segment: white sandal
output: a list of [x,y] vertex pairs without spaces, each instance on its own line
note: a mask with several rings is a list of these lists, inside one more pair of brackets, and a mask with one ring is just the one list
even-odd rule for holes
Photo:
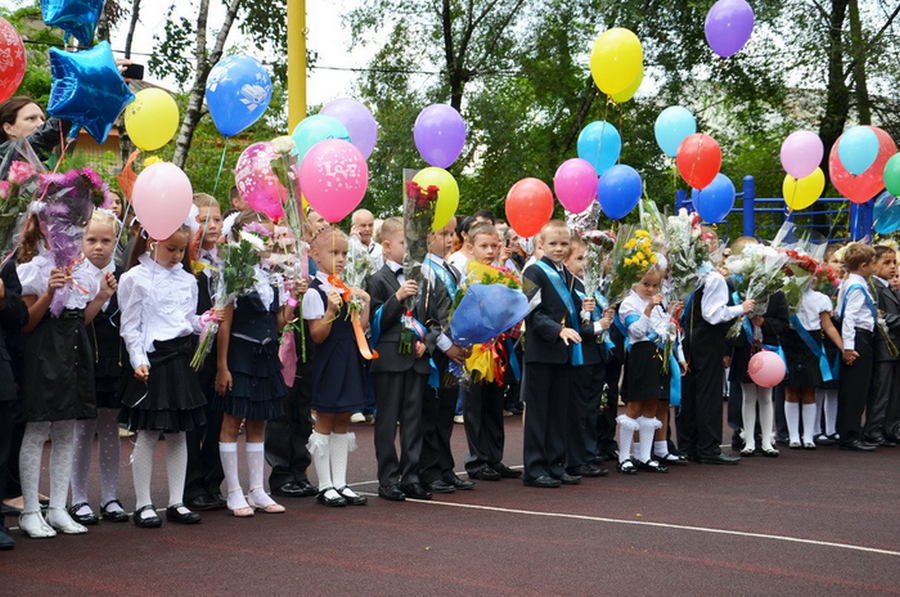
[[[37,511],[23,511],[19,517],[19,527],[25,534],[31,538],[51,538],[57,535],[56,531],[48,524],[41,513],[38,509]],[[36,516],[39,521],[33,524],[29,523],[29,519],[31,519]]]

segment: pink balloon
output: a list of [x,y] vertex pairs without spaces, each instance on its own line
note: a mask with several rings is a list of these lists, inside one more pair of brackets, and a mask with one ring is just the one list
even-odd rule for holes
[[236,186],[242,198],[254,210],[275,219],[283,217],[284,213],[282,203],[287,196],[288,192],[272,169],[272,161],[277,159],[277,153],[269,141],[253,143],[245,149],[239,158],[235,168],[235,180]]
[[166,240],[183,224],[191,209],[193,192],[191,183],[187,176],[180,168],[169,162],[158,162],[147,167],[138,176],[133,187],[131,199],[132,206],[139,221],[150,237],[157,240]]
[[754,383],[761,387],[770,388],[775,386],[782,382],[786,373],[786,366],[784,361],[779,355],[772,351],[764,350],[755,354],[750,360],[747,371],[749,376]]
[[326,220],[331,223],[336,223],[342,220],[356,208],[364,196],[367,188],[368,178],[368,168],[363,154],[349,142],[337,139],[326,139],[313,146],[305,156],[300,167],[300,185],[310,206]]
[[785,171],[790,175],[799,180],[812,174],[821,164],[824,154],[824,146],[819,136],[813,132],[802,130],[793,133],[786,138],[781,147],[780,158]]
[[588,161],[578,158],[571,158],[560,165],[555,174],[553,181],[555,193],[561,204],[571,213],[582,213],[588,208],[597,196],[597,176],[593,165]]

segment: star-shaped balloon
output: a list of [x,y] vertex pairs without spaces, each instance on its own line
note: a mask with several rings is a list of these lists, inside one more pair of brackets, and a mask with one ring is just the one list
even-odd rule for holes
[[49,26],[56,26],[66,31],[67,35],[74,35],[82,45],[88,46],[92,45],[95,31],[106,0],[41,0],[41,8],[44,22]]
[[50,48],[52,86],[47,111],[50,115],[71,121],[74,129],[83,128],[100,144],[104,142],[112,125],[124,108],[135,97],[120,74],[112,54],[109,43],[104,41],[89,50],[78,52],[68,52]]

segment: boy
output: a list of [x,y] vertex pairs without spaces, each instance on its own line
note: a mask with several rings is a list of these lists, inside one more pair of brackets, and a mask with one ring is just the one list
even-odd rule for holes
[[868,278],[873,272],[876,253],[872,247],[855,242],[847,246],[844,255],[844,268],[847,274],[839,292],[836,311],[841,319],[841,331],[843,342],[843,349],[838,400],[838,411],[837,430],[840,437],[840,448],[853,451],[874,451],[876,446],[863,440],[861,420],[871,388],[872,380],[874,327],[878,316],[875,302],[868,289]]
[[[417,295],[419,285],[413,280],[406,280],[402,270],[405,247],[403,219],[396,217],[386,219],[382,227],[382,246],[385,264],[366,281],[366,289],[372,299],[372,345],[378,344],[379,358],[372,361],[371,370],[378,414],[375,420],[374,433],[379,485],[379,496],[390,501],[403,501],[406,497],[425,500],[432,499],[432,494],[419,481],[419,464],[422,448],[422,404],[429,371],[429,361],[425,358],[426,346],[426,333],[418,322],[426,321],[424,297],[417,302],[414,313],[405,312],[404,301]],[[400,320],[411,316],[416,318],[413,346],[408,354],[401,353],[401,338],[405,324]],[[399,461],[394,443],[399,421],[401,451]]]

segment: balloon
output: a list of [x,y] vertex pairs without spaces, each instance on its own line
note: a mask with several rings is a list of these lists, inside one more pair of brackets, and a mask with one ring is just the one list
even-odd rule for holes
[[365,194],[368,182],[369,173],[365,158],[357,148],[347,141],[336,139],[328,139],[315,144],[306,155],[300,167],[300,185],[310,206],[330,223],[337,223],[351,213],[358,205]]
[[820,168],[816,168],[812,174],[804,178],[798,180],[789,174],[785,176],[782,188],[783,194],[787,207],[791,210],[800,210],[805,209],[815,203],[821,196],[825,187],[825,177],[823,172]]
[[656,140],[658,145],[667,156],[675,158],[681,144],[687,137],[696,133],[696,121],[692,113],[684,107],[678,106],[670,106],[661,112],[656,120],[654,130]]
[[93,44],[95,30],[103,10],[106,0],[41,0],[41,7],[43,19],[46,25],[58,27],[66,31],[67,36],[74,35],[83,46],[89,46]]
[[717,174],[712,182],[702,190],[694,189],[693,196],[693,204],[698,214],[707,222],[716,223],[723,221],[733,207],[735,198],[735,188],[733,182],[726,176],[722,174]]
[[799,180],[810,176],[821,164],[824,153],[823,143],[817,134],[806,130],[801,130],[793,133],[786,138],[782,145],[780,155],[781,162],[786,172],[792,177]]
[[556,172],[553,180],[554,190],[558,199],[565,209],[570,212],[580,214],[588,208],[596,197],[597,189],[597,176],[594,167],[588,162],[579,158],[571,158],[560,165]]
[[597,184],[597,197],[603,212],[611,219],[617,220],[628,214],[638,203],[643,192],[643,184],[640,176],[636,170],[629,166],[620,164],[611,167],[601,176]]
[[705,35],[708,43],[714,52],[722,58],[728,58],[741,50],[750,38],[754,27],[754,13],[750,5],[744,0],[718,0],[708,12],[705,23]]
[[755,384],[761,387],[768,388],[776,386],[782,382],[786,373],[786,367],[785,362],[777,353],[767,350],[762,350],[754,355],[749,362],[747,371],[749,376]]
[[611,98],[618,103],[623,103],[633,98],[639,89],[644,77],[644,70],[642,66],[638,75],[632,82],[631,84],[622,91],[615,94],[611,94]]
[[267,109],[272,95],[272,85],[270,76],[261,63],[254,58],[244,55],[232,55],[218,62],[210,71],[206,85],[206,100],[209,111],[219,132],[227,138],[236,135],[257,121]]
[[413,129],[415,144],[422,158],[431,166],[442,168],[446,168],[453,164],[462,152],[466,139],[466,125],[458,111],[451,106],[444,104],[434,104],[427,107],[418,115]]
[[[127,104],[135,97],[119,73],[108,42],[104,41],[88,50],[76,52],[66,52],[53,47],[49,49],[52,78],[52,84],[47,110],[49,115],[72,121],[73,127],[84,128],[100,145],[104,143],[111,127]],[[72,131],[69,137],[75,137],[76,133]]]
[[865,126],[856,126],[845,132],[838,140],[838,153],[841,163],[850,174],[859,175],[866,171],[875,161],[878,155],[879,147],[879,140],[873,131]]
[[301,162],[309,150],[320,141],[328,139],[339,139],[344,141],[351,142],[351,137],[347,128],[337,119],[331,116],[319,114],[306,117],[298,123],[292,134],[295,144],[292,154],[297,157],[297,161]]
[[0,102],[4,101],[13,95],[22,81],[26,68],[26,56],[23,41],[14,27],[0,16],[0,54],[3,58],[0,62]]
[[694,188],[703,189],[713,181],[720,169],[722,161],[722,154],[719,145],[711,136],[701,133],[696,133],[687,137],[679,147],[676,156],[676,165],[683,179]]
[[443,228],[454,215],[459,203],[459,188],[453,176],[445,170],[440,168],[430,167],[419,171],[412,180],[423,189],[433,185],[439,189],[438,196],[435,207],[435,213],[432,230],[437,231]]
[[138,219],[151,239],[164,240],[170,237],[183,224],[191,209],[193,192],[190,181],[185,173],[177,166],[169,162],[157,162],[147,167],[138,175],[133,188],[131,200],[132,206]]
[[879,140],[879,153],[874,164],[859,176],[854,176],[845,169],[840,160],[838,147],[840,143],[840,139],[832,147],[829,157],[829,169],[831,181],[835,188],[846,197],[855,203],[864,203],[877,195],[884,187],[884,171],[887,163],[891,157],[897,153],[896,145],[890,136],[880,128],[868,126],[875,133]]
[[892,195],[896,196],[900,195],[900,156],[896,155],[889,159],[885,167],[883,176],[886,189]]
[[622,28],[612,28],[601,34],[595,41],[590,58],[590,66],[593,79],[600,91],[610,96],[621,93],[629,87],[643,70],[643,51],[640,41],[632,31]]
[[594,168],[597,175],[601,175],[609,168],[616,163],[620,156],[622,145],[620,134],[612,124],[604,121],[596,121],[588,124],[581,132],[577,141],[577,153],[580,158],[590,163]]
[[319,113],[323,115],[332,116],[341,122],[348,129],[351,142],[357,147],[367,160],[375,148],[378,135],[378,126],[369,108],[356,100],[348,98],[343,98],[331,102],[322,108]]
[[892,233],[900,229],[900,203],[889,192],[883,192],[875,201],[873,211],[873,219],[875,232],[883,235]]
[[160,148],[170,141],[178,129],[179,121],[179,112],[176,102],[169,93],[157,88],[148,88],[140,91],[136,94],[135,99],[126,109],[124,115],[124,124],[129,137],[135,146],[145,151],[152,151]]
[[513,185],[507,195],[505,209],[508,221],[514,230],[521,236],[526,238],[535,236],[550,219],[553,211],[553,197],[549,186],[539,179],[533,178],[524,178]]
[[241,153],[235,168],[235,183],[240,196],[253,210],[268,215],[273,220],[284,216],[282,204],[289,193],[272,169],[272,161],[278,157],[271,142],[265,141],[255,143],[249,146]]

